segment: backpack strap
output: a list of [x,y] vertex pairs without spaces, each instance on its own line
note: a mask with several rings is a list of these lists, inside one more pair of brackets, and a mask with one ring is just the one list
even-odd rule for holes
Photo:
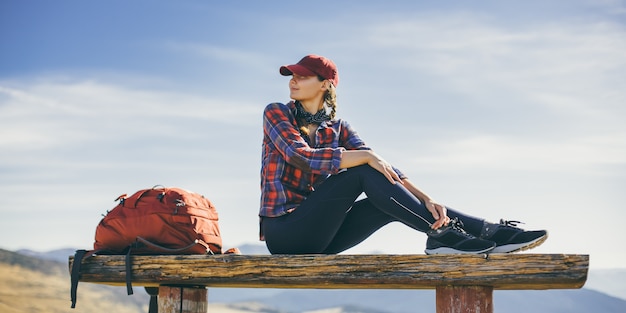
[[70,292],[71,302],[71,308],[75,308],[77,299],[77,289],[78,283],[80,276],[80,268],[83,258],[87,251],[85,250],[77,250],[75,253],[74,260],[72,265],[71,274],[71,288]]
[[74,260],[72,266],[70,276],[71,274],[71,286],[70,290],[71,304],[71,309],[75,308],[77,300],[77,291],[78,283],[80,279],[80,271],[83,259],[92,255],[96,253],[96,250],[89,250],[91,251],[83,250],[77,250],[75,253]]
[[133,245],[131,245],[128,249],[128,250],[125,256],[125,273],[127,292],[128,296],[133,294],[132,283],[132,267],[131,252]]
[[[80,278],[80,272],[82,261],[86,258],[104,250],[77,250],[75,253],[74,260],[72,266],[70,275],[71,277],[71,286],[70,290],[71,304],[71,308],[75,308],[77,300],[77,289]],[[126,282],[128,296],[133,294],[132,283],[132,261],[130,256],[132,248],[132,245],[128,250],[125,256]]]

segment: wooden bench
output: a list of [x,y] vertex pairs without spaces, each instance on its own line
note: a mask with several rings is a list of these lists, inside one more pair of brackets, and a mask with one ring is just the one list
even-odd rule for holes
[[[358,289],[436,289],[436,309],[438,313],[450,312],[493,312],[492,295],[494,289],[506,290],[580,289],[586,281],[589,264],[589,255],[539,254],[493,254],[489,255],[255,255],[178,255],[132,256],[132,282],[134,286],[158,287],[158,301],[159,313],[180,312],[198,313],[207,311],[208,306],[207,287],[264,288]],[[98,255],[83,259],[80,278],[81,282],[115,285],[125,285],[125,256]],[[70,268],[73,260],[70,256]]]

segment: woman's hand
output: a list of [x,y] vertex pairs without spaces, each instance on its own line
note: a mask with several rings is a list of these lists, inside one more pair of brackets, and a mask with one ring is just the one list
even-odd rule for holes
[[447,209],[444,205],[440,204],[432,199],[432,198],[422,191],[414,184],[408,179],[404,179],[404,186],[425,205],[426,209],[430,212],[435,220],[435,222],[431,224],[431,229],[437,229],[448,224],[450,222],[450,218],[447,215]]
[[393,184],[397,182],[403,184],[403,182],[390,164],[383,159],[371,150],[370,152],[370,156],[368,163],[370,166],[380,172]]
[[450,218],[447,215],[447,208],[443,205],[436,202],[431,199],[427,199],[424,203],[428,211],[432,214],[436,221],[431,225],[431,229],[437,229],[448,224],[450,222]]

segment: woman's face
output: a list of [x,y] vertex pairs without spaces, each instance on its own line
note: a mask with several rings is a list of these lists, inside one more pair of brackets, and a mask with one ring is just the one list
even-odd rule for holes
[[302,76],[294,74],[289,82],[290,94],[290,98],[297,100],[301,102],[305,102],[313,100],[319,100],[320,102],[323,97],[325,91],[324,86],[324,82],[320,82],[317,76]]

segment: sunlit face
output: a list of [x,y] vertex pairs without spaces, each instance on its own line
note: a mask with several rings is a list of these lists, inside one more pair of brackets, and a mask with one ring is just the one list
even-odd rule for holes
[[321,101],[323,97],[325,90],[324,86],[324,82],[320,82],[317,76],[302,76],[294,74],[289,82],[290,94],[290,98],[303,102],[317,100]]

